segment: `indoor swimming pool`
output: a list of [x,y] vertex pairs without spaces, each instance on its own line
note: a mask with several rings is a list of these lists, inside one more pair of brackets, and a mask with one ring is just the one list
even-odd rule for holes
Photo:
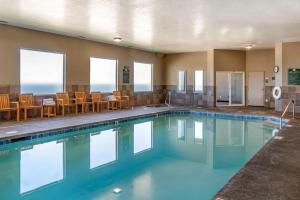
[[220,118],[188,114],[171,114],[137,119],[112,125],[103,125],[98,127],[75,131],[64,134],[11,143],[0,146],[0,200],[33,199],[64,199],[77,200],[81,199],[114,200],[120,199],[127,200],[146,200],[169,199],[175,200],[190,199],[188,200],[199,199],[203,200],[210,199],[244,166],[249,159],[275,135],[279,128],[278,124],[263,120],[225,117]]

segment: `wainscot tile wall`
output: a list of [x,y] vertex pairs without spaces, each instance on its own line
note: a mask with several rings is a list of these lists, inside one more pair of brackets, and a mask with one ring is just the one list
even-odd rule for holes
[[[164,103],[165,101],[166,95],[167,93],[166,86],[162,85],[154,85],[153,87],[153,91],[151,92],[134,92],[134,88],[133,85],[119,85],[119,88],[123,95],[125,95],[129,96],[130,100],[130,106],[140,106],[147,105]],[[11,101],[17,101],[18,99],[18,95],[20,92],[20,87],[17,85],[0,85],[0,93],[6,93],[10,94],[10,97]],[[69,92],[70,97],[74,97],[75,90],[76,91],[83,91],[87,93],[89,93],[89,85],[67,85],[65,90]],[[41,102],[44,98],[55,98],[55,95],[39,95],[34,97],[37,102]],[[112,94],[108,93],[103,93],[104,98]],[[0,118],[2,119],[4,114],[0,112]],[[30,111],[29,115],[37,115],[37,113],[31,113]]]
[[275,108],[275,101],[272,95],[272,91],[274,86],[265,86],[265,104],[264,102],[265,107],[270,108]]
[[185,92],[179,92],[176,85],[167,85],[166,87],[168,92],[171,92],[171,104],[177,105],[194,106],[213,106],[214,104],[214,88],[216,87],[210,86],[206,86],[204,87],[204,91],[199,93],[195,92],[194,93],[194,89],[192,85],[188,85]]
[[[276,101],[275,104],[276,111],[283,111],[284,109],[291,99],[295,100],[295,112],[300,113],[300,86],[283,86],[282,89],[282,94],[281,99]],[[292,105],[289,110],[290,113],[292,110]]]
[[[119,88],[123,95],[126,95],[130,97],[130,105],[133,106],[138,106],[154,104],[164,103],[165,99],[167,93],[166,86],[162,85],[154,85],[153,87],[153,91],[151,92],[134,92],[134,88],[133,85],[119,85]],[[17,85],[0,85],[0,93],[6,93],[10,94],[10,97],[12,101],[17,101],[18,99],[18,95],[20,92],[20,87]],[[89,93],[89,85],[67,85],[65,90],[69,92],[70,97],[74,97],[74,93],[77,91],[83,91],[87,93]],[[38,101],[42,101],[42,99],[47,98],[55,97],[55,95],[39,95],[34,97]],[[104,97],[105,97],[112,94],[109,93],[104,93]]]

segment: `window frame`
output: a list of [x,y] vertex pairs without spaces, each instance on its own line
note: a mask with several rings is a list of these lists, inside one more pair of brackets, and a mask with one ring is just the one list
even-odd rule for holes
[[[119,63],[117,58],[109,57],[104,57],[94,56],[90,56],[89,59],[89,89],[90,93],[93,92],[98,92],[96,91],[92,91],[91,88],[91,58],[102,59],[108,60],[112,60],[116,61],[116,72],[115,79],[116,83],[115,88],[116,86],[115,90],[118,91],[119,84],[118,79],[119,72],[118,67],[119,67]],[[103,94],[112,94],[113,92],[114,91],[110,92],[106,92],[98,91],[101,92]]]
[[[19,52],[19,71],[19,80],[20,94],[21,92],[21,50],[24,50],[33,51],[47,53],[62,54],[63,56],[63,90],[60,92],[65,92],[66,90],[66,64],[67,66],[66,59],[66,53],[61,51],[56,51],[52,50],[42,49],[34,48],[20,47],[18,52]],[[54,95],[57,93],[52,94],[52,93],[39,94],[35,94],[32,92],[34,96],[47,96]]]
[[[198,69],[194,71],[194,93],[203,93],[204,91],[204,70],[202,69]],[[202,90],[196,90],[196,72],[198,71],[202,71]]]
[[[178,70],[177,77],[177,92],[180,93],[186,93],[187,87],[187,71],[185,70],[180,70],[182,69]],[[184,72],[184,89],[183,90],[179,90],[179,74],[180,72]]]
[[[154,65],[155,64],[146,62],[135,60],[133,62],[133,87],[134,93],[148,93],[146,92],[150,93],[153,92],[153,73]],[[135,83],[134,81],[134,77],[135,63],[146,64],[152,65],[151,66],[151,87],[150,91],[135,91],[134,87]]]

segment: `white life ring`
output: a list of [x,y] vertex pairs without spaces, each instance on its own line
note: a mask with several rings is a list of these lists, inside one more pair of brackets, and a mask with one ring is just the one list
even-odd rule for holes
[[273,98],[276,100],[280,99],[281,97],[282,92],[280,87],[274,87],[272,92],[273,94]]

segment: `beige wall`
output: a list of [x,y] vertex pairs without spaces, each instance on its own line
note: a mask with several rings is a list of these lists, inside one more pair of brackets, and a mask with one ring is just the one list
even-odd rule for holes
[[[50,51],[62,52],[66,54],[66,78],[67,84],[74,84],[89,85],[89,57],[92,56],[106,58],[114,58],[118,60],[119,66],[119,83],[122,83],[122,67],[125,65],[132,67],[135,60],[138,61],[152,63],[154,67],[153,71],[154,71],[153,79],[154,85],[159,85],[164,83],[163,76],[164,78],[163,61],[163,55],[122,47],[100,43],[85,40],[48,33],[13,27],[5,25],[0,25],[0,85],[18,85],[20,80],[19,51],[20,48],[25,48]],[[133,80],[133,72],[131,69],[131,84]]]
[[[275,82],[272,78],[274,75],[273,68],[275,64],[275,49],[267,49],[263,50],[254,50],[246,51],[246,72],[263,72],[265,73],[265,77],[268,78],[268,83],[265,83],[266,86],[274,86]],[[246,85],[248,85],[248,75],[247,73],[246,80],[247,78]]]
[[165,67],[166,84],[169,85],[177,85],[177,81],[178,73],[179,70],[186,70],[187,74],[187,85],[193,85],[194,83],[194,71],[197,70],[204,70],[204,81],[205,83],[205,78],[207,62],[207,53],[205,52],[194,52],[190,53],[167,54],[164,59]]
[[283,43],[282,49],[283,71],[282,70],[283,76],[283,85],[286,86],[288,85],[288,78],[287,73],[289,68],[300,68],[300,42],[292,42],[288,43]]
[[246,55],[245,51],[233,50],[215,50],[214,53],[214,61],[215,71],[245,71],[246,63]]

